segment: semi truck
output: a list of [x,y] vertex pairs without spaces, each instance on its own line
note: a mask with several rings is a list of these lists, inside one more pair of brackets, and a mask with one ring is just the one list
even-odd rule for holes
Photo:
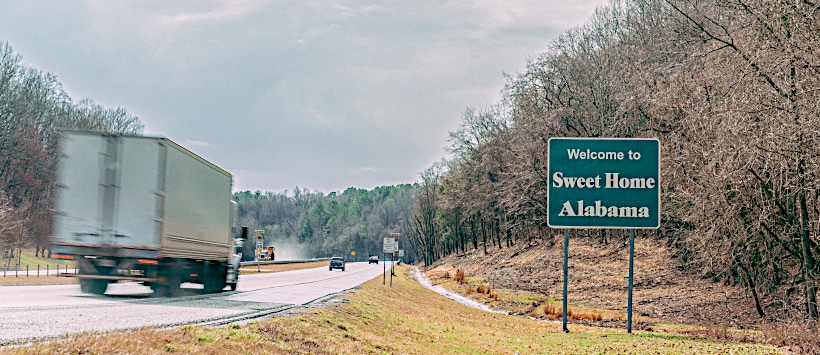
[[238,233],[235,226],[237,209],[232,197],[233,178],[231,174],[167,138],[79,131],[63,131],[60,136],[57,175],[57,195],[51,243],[53,257],[76,260],[78,273],[62,275],[79,278],[82,293],[104,294],[109,283],[127,280],[139,282],[151,288],[156,297],[173,297],[181,295],[180,285],[184,283],[201,283],[205,293],[221,292],[226,287],[236,290],[241,256],[237,254],[247,237],[247,227]]

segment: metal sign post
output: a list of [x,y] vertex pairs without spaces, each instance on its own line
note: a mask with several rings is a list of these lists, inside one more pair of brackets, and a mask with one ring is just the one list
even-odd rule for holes
[[632,332],[632,326],[633,290],[633,271],[634,249],[634,244],[635,232],[633,228],[630,231],[629,260],[628,291],[628,299],[627,332],[631,334]]
[[562,315],[562,329],[565,333],[569,332],[567,325],[568,301],[568,257],[569,235],[569,230],[567,227],[564,232],[564,245],[563,276],[563,286]]
[[563,330],[567,332],[567,316],[568,262],[569,228],[607,228],[630,229],[630,238],[627,319],[627,332],[632,333],[632,301],[634,261],[634,228],[657,229],[660,224],[660,142],[656,139],[576,138],[549,138],[548,178],[549,182],[547,224],[552,228],[564,228],[563,313]]
[[[395,245],[396,247],[397,242],[393,236],[393,235],[398,233],[390,233],[391,237],[387,237],[383,238],[383,255],[393,254],[394,250]],[[383,262],[384,266],[383,279],[383,285],[386,284],[386,263]],[[392,269],[391,271],[391,287],[392,285]]]
[[254,230],[254,233],[257,237],[257,241],[255,246],[256,248],[255,253],[257,264],[257,273],[261,273],[260,261],[259,259],[261,252],[261,251],[264,246],[263,235],[264,237],[265,231],[266,230]]
[[393,245],[390,251],[391,261],[391,272],[390,285],[392,288],[392,280],[394,275],[395,263],[395,259],[396,253],[399,249],[399,243],[398,238],[400,237],[400,233],[389,233],[390,238],[385,238],[385,242],[389,239],[393,239]]

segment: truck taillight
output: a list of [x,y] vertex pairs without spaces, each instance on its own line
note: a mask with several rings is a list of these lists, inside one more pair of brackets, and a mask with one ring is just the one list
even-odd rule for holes
[[158,265],[158,261],[157,260],[147,259],[138,259],[138,263],[143,264]]

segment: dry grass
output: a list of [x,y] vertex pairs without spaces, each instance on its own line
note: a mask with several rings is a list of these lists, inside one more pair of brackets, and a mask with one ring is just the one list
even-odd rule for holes
[[453,280],[463,285],[464,284],[468,282],[465,279],[465,274],[463,270],[459,269],[457,269],[454,276],[453,275]]
[[21,276],[16,277],[13,275],[7,275],[7,277],[0,277],[0,286],[22,286],[45,285],[77,284],[78,282],[76,278],[70,277],[59,277],[55,275],[38,277],[35,275],[30,275],[29,277]]
[[[75,272],[75,262],[71,260],[60,260],[34,256],[34,249],[23,249],[19,259],[20,263],[18,271],[17,266],[17,258],[12,259],[4,258],[0,258],[0,286],[52,285],[67,284],[75,284],[78,282],[73,278],[57,277],[56,275],[46,276],[49,271],[53,273],[58,267],[60,272],[64,272],[67,266],[69,272]],[[38,274],[38,266],[39,268],[39,277]]]
[[[635,244],[634,304],[633,321],[649,328],[655,324],[670,323],[752,329],[757,326],[758,320],[753,304],[742,288],[727,286],[685,274],[663,242],[638,235]],[[563,260],[562,235],[557,235],[553,246],[547,241],[534,240],[532,244],[520,243],[504,250],[490,248],[487,255],[481,250],[469,251],[461,257],[452,256],[444,258],[434,265],[436,271],[463,270],[469,279],[477,279],[499,290],[499,303],[493,306],[526,316],[542,303],[505,302],[506,293],[539,294],[545,299],[561,297],[563,288],[562,265]],[[609,245],[598,244],[594,239],[572,237],[570,243],[568,298],[574,309],[584,308],[586,313],[601,313],[603,320],[625,318],[627,303],[628,247],[624,240],[613,237]],[[449,287],[444,280],[433,281]],[[427,273],[431,280],[436,277],[435,273]],[[451,287],[463,293],[465,288]]]
[[[15,277],[14,271],[7,271],[6,276],[2,277],[2,269],[0,269],[0,286],[22,286],[45,285],[78,284],[77,279],[72,277],[45,276],[46,269],[42,268],[40,276],[38,278],[36,267],[30,268],[28,278],[25,274],[25,270],[19,272]],[[284,264],[260,265],[260,272],[265,273],[279,272],[322,267],[327,267],[328,261],[315,261],[317,262]],[[244,267],[240,269],[240,274],[254,274],[258,273],[256,267]],[[70,266],[70,271],[75,272]],[[64,266],[61,266],[62,271]]]
[[256,265],[251,266],[247,266],[240,268],[240,275],[245,274],[267,273],[289,271],[322,267],[327,267],[329,262],[327,261],[315,261],[315,262],[280,264],[258,265],[258,269]]
[[[530,314],[531,317],[535,318],[551,320],[563,319],[563,305],[555,302],[548,302],[533,310]],[[604,319],[602,313],[591,311],[593,312],[578,311],[569,306],[567,308],[567,320],[582,320],[590,322],[598,322]]]
[[766,343],[788,348],[791,351],[798,354],[820,354],[820,325],[816,324],[805,325],[807,324],[792,324],[788,323],[768,324],[760,328]]
[[457,304],[424,288],[407,277],[405,267],[399,265],[392,287],[382,285],[380,278],[367,282],[358,291],[344,296],[351,301],[330,308],[311,311],[300,316],[265,320],[242,325],[217,328],[184,327],[168,330],[142,329],[136,331],[81,335],[20,348],[0,348],[0,354],[251,354],[513,354],[600,354],[605,353],[662,354],[773,354],[777,350],[766,346],[697,339],[691,337],[645,332],[628,335],[620,330],[573,325],[569,334],[562,333],[560,324],[481,311]]

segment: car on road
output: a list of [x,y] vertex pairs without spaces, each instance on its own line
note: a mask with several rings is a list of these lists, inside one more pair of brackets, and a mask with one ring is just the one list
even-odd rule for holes
[[377,264],[378,264],[379,260],[378,256],[374,255],[373,255],[369,257],[368,262],[370,264],[374,263]]
[[330,260],[329,266],[329,270],[332,271],[335,269],[340,269],[345,272],[345,262],[343,258],[341,257],[332,257]]

